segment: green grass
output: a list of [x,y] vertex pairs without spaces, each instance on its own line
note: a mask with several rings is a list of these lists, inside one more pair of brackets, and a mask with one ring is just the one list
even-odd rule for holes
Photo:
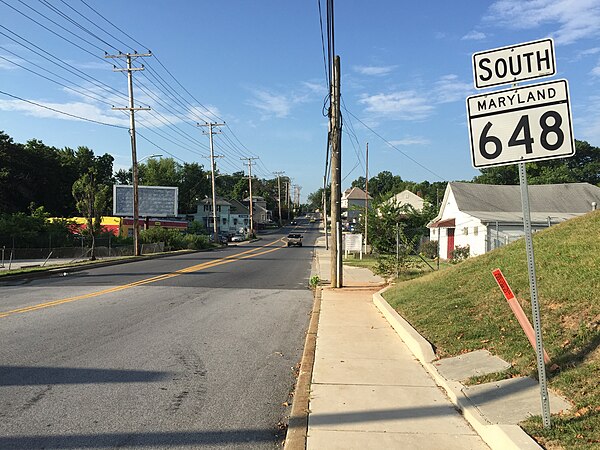
[[[560,369],[548,374],[549,387],[572,401],[574,406],[570,412],[553,418],[553,428],[545,431],[538,416],[523,423],[524,429],[545,446],[585,449],[598,448],[600,439],[600,210],[558,225],[533,235],[544,346],[553,363],[557,363]],[[502,295],[491,273],[494,268],[501,268],[526,314],[531,315],[530,296],[524,240],[512,244],[479,257],[469,259],[455,266],[400,284],[383,294],[387,301],[434,345],[439,356],[451,356],[478,349],[487,349],[514,365],[508,372],[470,381],[481,382],[517,375],[537,376],[535,354]]]

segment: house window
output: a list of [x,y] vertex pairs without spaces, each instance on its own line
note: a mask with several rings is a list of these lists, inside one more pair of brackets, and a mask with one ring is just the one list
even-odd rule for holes
[[464,227],[463,230],[463,235],[466,235],[464,236],[468,235],[468,227]]
[[227,220],[228,219],[224,218],[222,220],[223,225],[226,225],[227,224]]
[[476,236],[478,235],[478,228],[476,225],[473,229],[473,235]]

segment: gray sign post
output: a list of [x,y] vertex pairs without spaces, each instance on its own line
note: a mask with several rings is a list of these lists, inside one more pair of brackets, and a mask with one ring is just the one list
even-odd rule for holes
[[541,399],[543,426],[547,428],[551,427],[549,398],[548,394],[542,337],[542,330],[539,304],[538,300],[534,253],[532,237],[530,209],[529,202],[528,186],[525,163],[518,163],[520,186],[522,204],[528,271],[531,297],[532,315],[535,334],[537,364]]

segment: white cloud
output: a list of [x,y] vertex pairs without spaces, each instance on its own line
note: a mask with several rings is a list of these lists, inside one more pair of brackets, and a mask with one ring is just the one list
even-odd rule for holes
[[486,34],[482,32],[474,30],[468,33],[460,39],[463,40],[482,40],[486,38]]
[[309,92],[319,96],[320,97],[321,97],[326,95],[328,91],[327,87],[324,83],[310,82],[303,82],[302,84]]
[[205,107],[198,106],[190,107],[188,109],[187,117],[193,121],[201,122],[220,120],[217,118],[222,117],[220,110],[216,106],[210,105],[205,105]]
[[353,66],[353,70],[363,75],[372,76],[382,76],[390,74],[397,66],[394,65],[390,66]]
[[[19,100],[0,100],[0,110],[21,112],[34,117],[59,119],[68,120],[80,120],[72,116],[76,116],[105,123],[127,127],[129,126],[129,120],[127,116],[123,116],[117,115],[110,110],[107,111],[92,104],[79,102],[57,103],[46,102],[42,100],[30,100],[30,101],[48,107],[46,108]],[[47,108],[65,112],[72,115],[68,116],[51,110]]]
[[600,77],[600,62],[591,70],[590,74],[596,77]]
[[435,83],[435,94],[439,103],[446,103],[458,101],[464,101],[466,97],[472,94],[474,89],[472,83],[461,82],[456,75],[451,75],[444,76]]
[[394,120],[420,120],[429,116],[432,112],[434,108],[426,98],[418,94],[414,91],[400,91],[388,94],[363,95],[359,101],[360,104],[366,105],[365,112],[388,118]]
[[515,29],[529,29],[536,28],[544,24],[558,24],[558,29],[552,34],[557,44],[571,44],[581,39],[598,37],[600,33],[600,3],[596,0],[533,0],[529,1],[515,0],[500,0],[491,5],[484,19],[487,24]]
[[426,145],[430,143],[429,139],[418,137],[407,137],[402,139],[389,141],[391,145],[398,146],[405,146],[422,145]]
[[289,115],[291,108],[291,101],[286,96],[259,89],[254,89],[253,94],[254,98],[249,100],[248,104],[260,110],[264,113],[264,119],[273,116],[279,118],[284,118]]

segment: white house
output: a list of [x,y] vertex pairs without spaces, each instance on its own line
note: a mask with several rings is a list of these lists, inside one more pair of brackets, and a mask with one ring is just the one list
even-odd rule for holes
[[425,204],[426,203],[424,199],[418,195],[408,190],[405,190],[389,198],[386,203],[395,205],[399,207],[409,205],[417,211],[422,211]]
[[[470,256],[480,255],[524,236],[522,207],[519,185],[491,185],[457,182],[450,182],[447,186],[439,214],[427,225],[430,230],[430,240],[439,241],[439,256],[444,259],[450,258],[456,246],[470,246]],[[529,186],[529,194],[532,230],[536,231],[591,211],[600,203],[600,188],[588,183],[572,183],[568,184],[535,185]]]
[[[249,213],[248,208],[236,200],[232,200],[228,201],[218,196],[216,200],[217,208],[217,222],[218,232],[226,234],[233,234],[246,232],[249,227]],[[197,212],[194,216],[194,220],[198,221],[204,225],[207,231],[212,232],[213,228],[212,199],[207,197],[199,202],[197,208]]]
[[341,208],[343,211],[343,216],[350,222],[354,222],[359,216],[364,209],[368,198],[369,202],[371,202],[373,198],[364,191],[357,187],[353,187],[344,191],[342,194],[341,203]]

